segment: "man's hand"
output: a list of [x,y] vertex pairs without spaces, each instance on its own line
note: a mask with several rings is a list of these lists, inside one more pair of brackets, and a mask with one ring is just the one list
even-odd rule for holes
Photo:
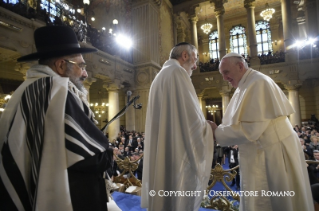
[[210,125],[214,133],[215,129],[219,126],[215,125],[217,124],[209,120],[206,121],[210,124]]

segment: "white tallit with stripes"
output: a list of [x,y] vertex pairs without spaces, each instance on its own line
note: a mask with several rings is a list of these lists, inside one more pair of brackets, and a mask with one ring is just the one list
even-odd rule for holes
[[[7,209],[50,211],[56,210],[67,211],[72,210],[67,171],[68,167],[84,159],[84,158],[106,150],[105,145],[93,139],[87,131],[79,126],[73,118],[65,113],[65,105],[67,96],[71,94],[76,100],[81,109],[91,120],[89,124],[93,123],[94,117],[92,112],[87,105],[84,94],[77,89],[68,79],[58,75],[47,66],[40,65],[36,65],[27,71],[27,79],[14,93],[0,119],[0,147],[1,151],[0,162],[0,196],[7,206],[16,206]],[[74,137],[68,133],[66,128],[70,128],[79,137]]]

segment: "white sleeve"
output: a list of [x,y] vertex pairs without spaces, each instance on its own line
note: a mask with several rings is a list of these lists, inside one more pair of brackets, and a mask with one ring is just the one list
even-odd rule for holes
[[238,124],[234,125],[222,125],[224,124],[219,125],[214,134],[217,142],[218,143],[223,146],[238,145],[239,145],[258,140],[259,138],[266,129],[268,126],[271,120],[266,120],[268,121],[256,122],[239,122]]

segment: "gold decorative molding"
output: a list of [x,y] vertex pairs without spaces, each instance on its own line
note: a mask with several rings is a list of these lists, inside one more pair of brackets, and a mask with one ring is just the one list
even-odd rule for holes
[[5,22],[0,20],[0,26],[4,27],[17,32],[21,32],[22,30],[23,29],[19,27]]
[[255,8],[255,0],[245,0],[244,3],[244,7],[247,8]]
[[[34,29],[34,27],[31,20],[29,20],[19,15],[5,9],[0,7],[0,17],[4,18],[16,23],[20,24],[29,28]],[[43,26],[45,25],[43,22]],[[21,31],[18,32],[22,32],[22,29]],[[18,28],[20,28],[19,26]],[[24,21],[25,20],[27,21]]]
[[193,22],[191,23],[197,23],[199,19],[198,18],[197,16],[194,16],[189,19]]

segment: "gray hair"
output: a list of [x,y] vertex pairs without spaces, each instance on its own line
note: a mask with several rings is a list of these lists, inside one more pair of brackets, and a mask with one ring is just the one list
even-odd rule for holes
[[[232,57],[227,57],[225,58],[229,58],[231,62],[235,64],[240,63],[242,63],[244,65],[245,69],[248,69],[249,68],[247,63],[246,61],[242,56],[238,57],[239,56],[234,56]],[[219,67],[220,67],[221,63],[220,61]],[[222,61],[224,59],[223,57]]]
[[187,52],[190,57],[192,54],[192,52],[196,52],[194,53],[197,54],[197,50],[195,46],[185,42],[182,43],[180,43],[174,46],[170,53],[170,55],[169,59],[178,59],[182,57],[182,53],[185,51]]

